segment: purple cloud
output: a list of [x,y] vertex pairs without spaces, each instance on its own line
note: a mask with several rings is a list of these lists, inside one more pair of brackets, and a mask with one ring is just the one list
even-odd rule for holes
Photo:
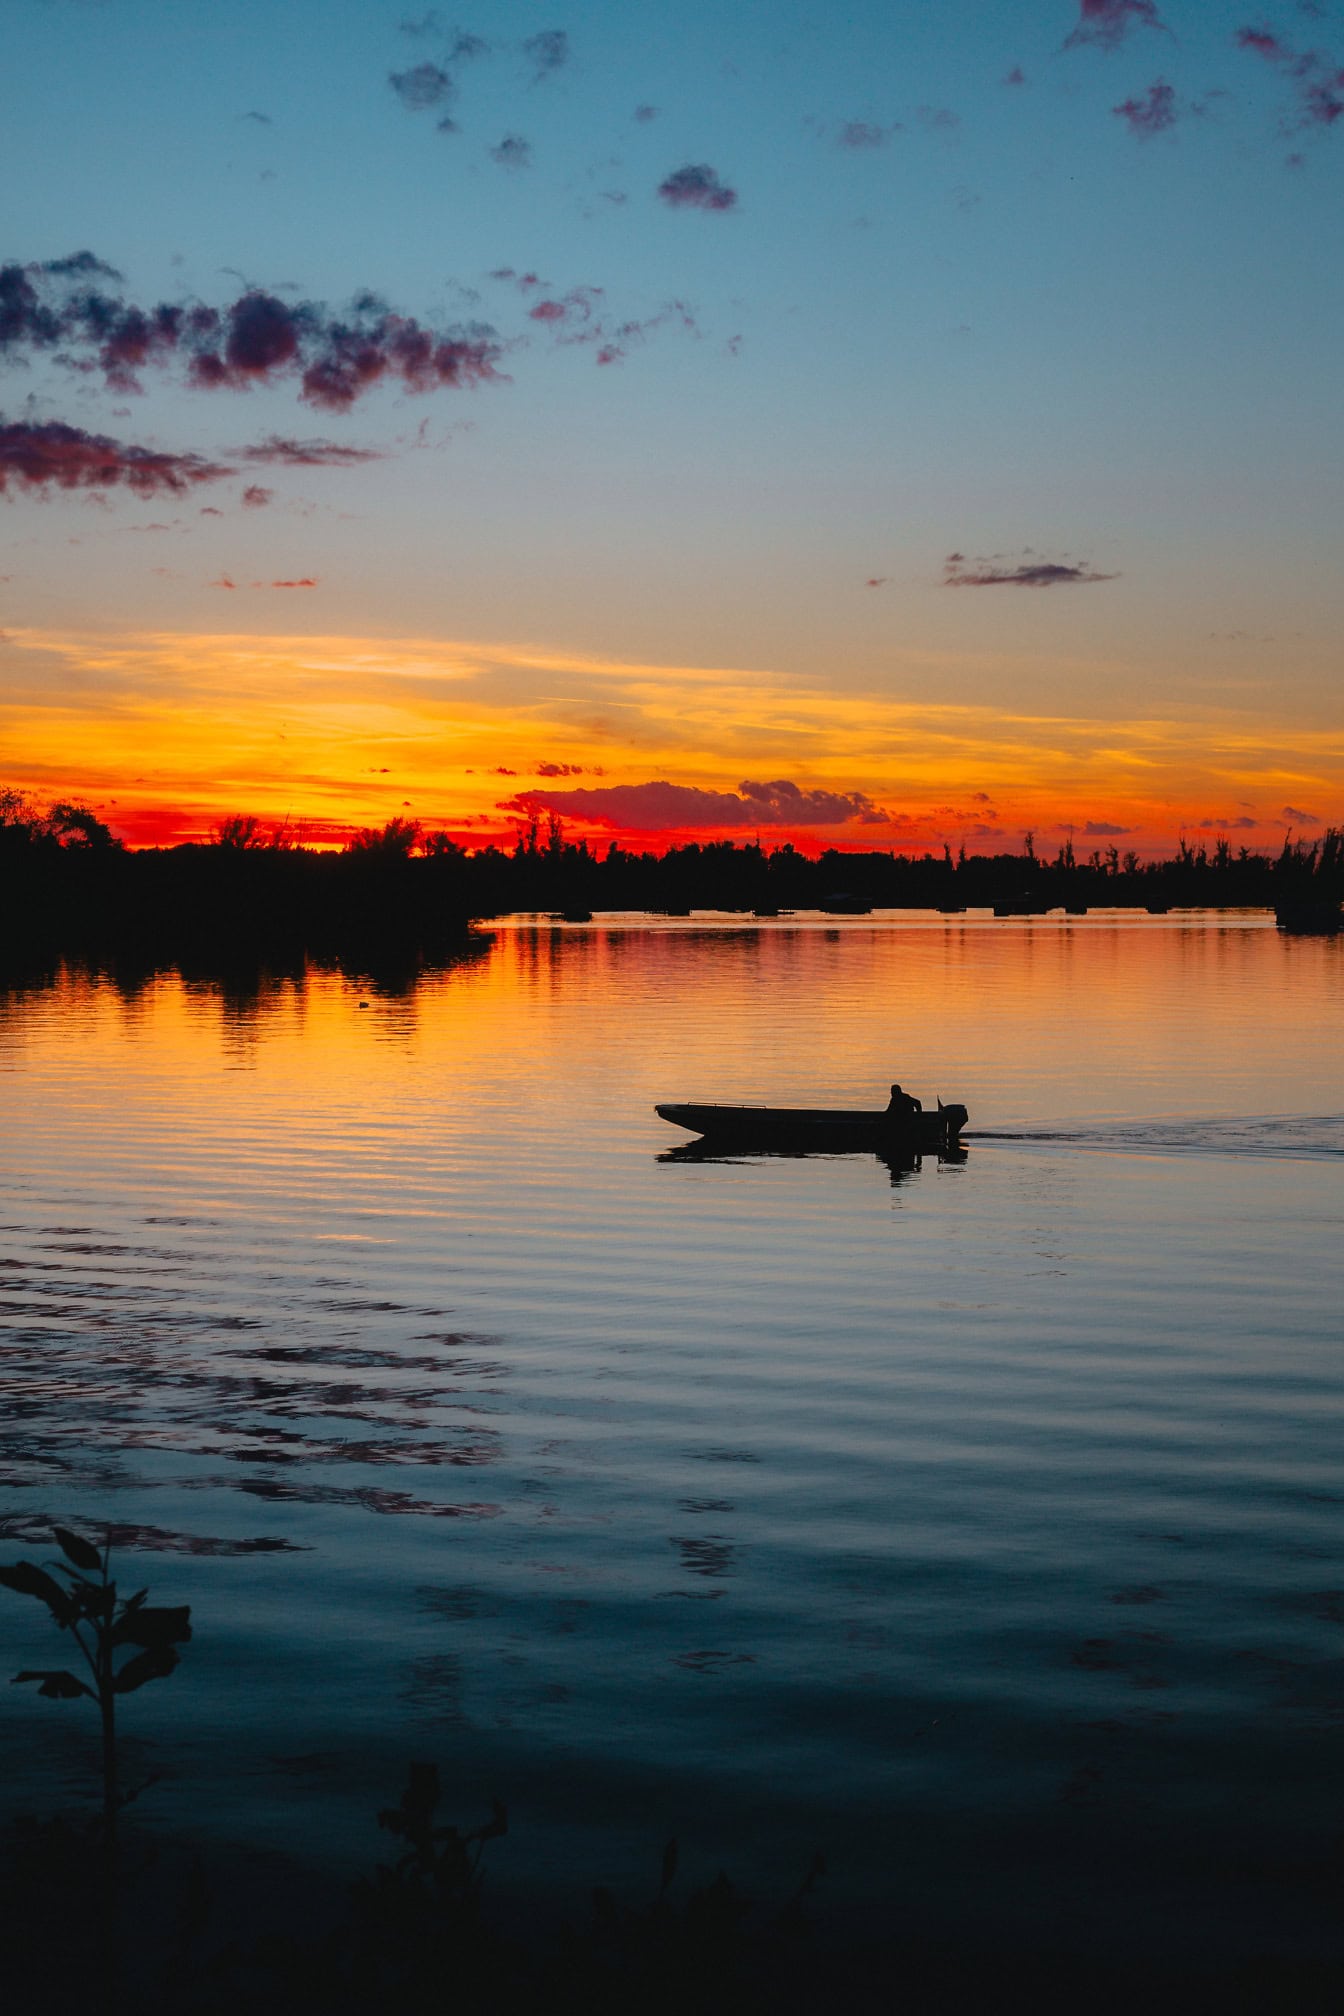
[[641,104],[635,108],[633,116],[637,123],[648,123],[659,117],[659,108],[651,104]]
[[1026,76],[1020,65],[1014,65],[1002,80],[1005,85],[1015,87],[1025,86],[1027,82]]
[[736,793],[699,789],[660,780],[642,784],[587,787],[557,791],[527,790],[500,804],[498,809],[531,817],[549,811],[604,825],[646,831],[665,831],[709,827],[738,829],[762,826],[815,826],[886,823],[888,815],[863,792],[834,793],[820,789],[807,790],[785,779],[768,782],[743,781]]
[[510,169],[522,169],[532,164],[532,149],[530,143],[521,136],[511,134],[505,136],[497,145],[489,150],[491,157],[498,165]]
[[1173,88],[1163,80],[1159,80],[1150,86],[1145,96],[1130,98],[1112,108],[1113,115],[1124,119],[1133,134],[1141,138],[1150,138],[1173,127],[1177,118],[1176,96]]
[[195,454],[157,452],[136,444],[126,444],[53,420],[41,423],[0,423],[0,495],[7,494],[11,480],[32,491],[53,488],[102,491],[123,485],[142,496],[166,492],[180,494],[194,485],[237,474],[235,470]]
[[1314,125],[1331,126],[1344,115],[1344,71],[1331,56],[1319,51],[1298,52],[1272,31],[1261,28],[1243,28],[1235,35],[1238,46],[1283,69],[1292,78],[1298,101],[1297,129]]
[[1119,577],[1092,570],[1084,563],[1025,561],[1015,565],[1003,565],[997,559],[968,562],[963,554],[955,553],[948,556],[945,566],[945,585],[956,587],[1011,585],[1030,588],[1043,588],[1108,581]]
[[253,287],[222,311],[200,304],[161,303],[147,310],[92,287],[50,286],[47,268],[0,266],[0,355],[14,356],[62,345],[60,361],[75,369],[100,368],[109,389],[123,394],[141,391],[140,372],[180,356],[187,362],[188,382],[199,389],[246,389],[296,375],[304,401],[327,410],[344,411],[366,390],[387,377],[415,393],[495,379],[500,345],[484,325],[438,333],[392,311],[373,294],[362,293],[342,318],[315,302],[292,303]]
[[274,494],[273,490],[257,484],[250,484],[243,490],[241,501],[244,506],[251,509],[263,508],[271,503]]
[[728,211],[738,203],[737,193],[723,183],[715,170],[707,164],[689,164],[671,173],[660,185],[657,192],[660,198],[673,207],[693,207],[711,211]]
[[1085,837],[1103,837],[1110,838],[1119,837],[1134,831],[1132,827],[1115,824],[1103,821],[1095,821],[1089,820],[1082,829]]
[[1133,27],[1146,27],[1168,33],[1158,14],[1155,0],[1080,0],[1080,19],[1063,46],[1067,49],[1092,43],[1110,50],[1118,48]]
[[1319,816],[1307,810],[1286,805],[1281,808],[1281,816],[1297,824],[1304,825],[1318,825],[1322,823]]

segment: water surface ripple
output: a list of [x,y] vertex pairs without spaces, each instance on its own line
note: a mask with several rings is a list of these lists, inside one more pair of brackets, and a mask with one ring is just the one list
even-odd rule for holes
[[[839,1893],[954,1926],[972,1886],[983,1916],[1064,1936],[1322,1945],[1344,1726],[1344,1542],[1340,1055],[1344,946],[1198,918],[997,933],[958,925],[501,927],[485,956],[399,986],[330,973],[220,985],[74,972],[0,995],[5,1150],[0,1232],[0,1532],[5,1560],[32,1549],[53,1520],[112,1523],[135,1580],[192,1607],[198,1631],[180,1675],[127,1706],[135,1750],[160,1773],[145,1818],[359,1864],[410,1755],[437,1757],[462,1818],[498,1789],[514,1808],[509,1870],[609,1880],[677,1831],[691,1858],[782,1888],[826,1847]],[[657,1098],[877,1104],[891,1079],[968,1104],[977,1138],[964,1162],[901,1171],[868,1156],[673,1158]],[[89,1754],[78,1714],[0,1687],[10,1804],[48,1807],[85,1786]],[[41,1620],[8,1598],[0,1613],[0,1666],[49,1661]]]

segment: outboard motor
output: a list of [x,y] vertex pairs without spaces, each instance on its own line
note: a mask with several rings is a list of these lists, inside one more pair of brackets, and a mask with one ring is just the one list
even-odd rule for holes
[[968,1110],[965,1106],[959,1103],[945,1105],[939,1100],[939,1113],[949,1142],[955,1142],[969,1117]]

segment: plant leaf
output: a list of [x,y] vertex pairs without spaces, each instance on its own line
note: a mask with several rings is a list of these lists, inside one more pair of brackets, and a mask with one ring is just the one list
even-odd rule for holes
[[29,1594],[46,1603],[58,1624],[64,1629],[76,1613],[73,1600],[50,1575],[30,1562],[22,1561],[11,1566],[0,1567],[0,1583],[20,1593]]
[[112,1689],[117,1694],[133,1692],[149,1681],[169,1675],[179,1663],[178,1656],[168,1643],[141,1652],[126,1663],[116,1675]]
[[99,1573],[101,1565],[101,1557],[97,1548],[81,1536],[64,1527],[55,1527],[54,1536],[69,1560],[78,1568],[87,1572]]
[[112,1636],[114,1645],[129,1643],[148,1648],[158,1648],[188,1641],[192,1635],[189,1619],[190,1605],[176,1606],[140,1607],[126,1612],[115,1626]]
[[84,1695],[95,1698],[91,1689],[74,1674],[63,1670],[25,1670],[14,1676],[13,1684],[31,1681],[40,1681],[39,1695],[54,1699],[69,1699]]

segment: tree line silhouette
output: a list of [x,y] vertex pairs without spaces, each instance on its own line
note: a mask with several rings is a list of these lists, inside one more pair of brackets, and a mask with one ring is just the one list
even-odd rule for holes
[[460,938],[472,920],[536,910],[575,917],[607,909],[686,914],[697,908],[772,916],[794,910],[930,909],[949,913],[992,906],[1000,915],[1124,905],[1148,908],[1274,906],[1283,914],[1337,916],[1344,893],[1344,828],[1327,827],[1313,840],[1287,834],[1276,853],[1182,838],[1171,858],[1145,861],[1112,845],[1079,855],[1069,837],[1052,856],[1039,852],[1029,832],[1020,851],[985,854],[826,850],[813,859],[787,841],[771,847],[727,840],[682,844],[659,854],[569,839],[558,817],[522,823],[510,846],[487,845],[469,851],[447,834],[402,817],[356,833],[340,852],[304,846],[287,830],[243,813],[223,818],[209,841],[129,851],[85,804],[64,800],[42,809],[23,793],[0,789],[0,929],[5,944],[64,950],[161,949],[203,955],[238,950],[334,957],[355,947],[421,946],[426,953]]

